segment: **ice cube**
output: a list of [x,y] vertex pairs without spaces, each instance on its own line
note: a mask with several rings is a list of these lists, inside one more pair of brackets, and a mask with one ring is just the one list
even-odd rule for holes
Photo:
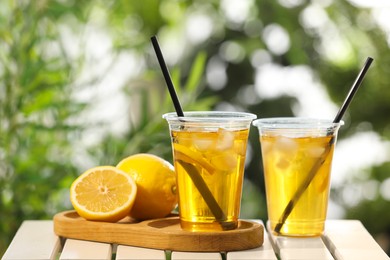
[[284,158],[281,157],[276,164],[276,168],[277,167],[281,169],[284,169],[288,168],[290,164],[289,161]]
[[227,171],[231,171],[236,168],[238,157],[238,155],[233,153],[227,152],[225,152],[212,157],[211,157],[210,161],[213,166],[218,170]]
[[307,151],[307,155],[310,157],[318,158],[319,157],[324,153],[325,149],[324,147],[318,146],[313,146],[315,147],[310,147]]
[[242,141],[243,140],[239,140],[234,143],[234,152],[238,154],[238,155],[245,156],[246,152],[246,142]]
[[218,141],[217,139],[216,149],[221,151],[229,149],[233,147],[235,135],[234,132],[221,128],[219,128],[218,133]]
[[269,141],[263,140],[261,140],[261,150],[263,154],[266,154],[272,150],[273,143]]
[[276,149],[283,153],[284,153],[288,154],[297,152],[298,146],[298,145],[293,138],[281,137],[279,138],[278,138],[275,144]]
[[199,151],[203,152],[211,149],[214,145],[215,141],[211,139],[204,139],[193,138],[193,143],[195,148]]

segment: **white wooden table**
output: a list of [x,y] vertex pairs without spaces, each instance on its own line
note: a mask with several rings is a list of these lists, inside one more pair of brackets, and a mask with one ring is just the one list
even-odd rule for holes
[[310,238],[297,238],[277,237],[265,232],[264,243],[262,247],[244,251],[205,253],[181,252],[174,252],[94,242],[60,238],[53,233],[53,221],[43,221],[29,220],[23,222],[12,241],[2,259],[4,260],[15,259],[21,260],[26,259],[32,260],[37,259],[88,259],[123,260],[138,259],[169,259],[173,260],[180,259],[187,259],[254,260],[300,259],[321,260],[339,259],[348,260],[386,260],[390,259],[358,220],[328,220],[326,224],[326,231],[322,237]]

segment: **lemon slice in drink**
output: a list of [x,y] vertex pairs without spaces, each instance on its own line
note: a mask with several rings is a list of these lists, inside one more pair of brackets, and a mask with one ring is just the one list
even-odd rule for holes
[[123,218],[128,215],[134,203],[137,191],[137,187],[135,182],[128,174],[117,168],[112,166],[98,166],[88,170],[78,177],[72,184],[70,190],[70,199],[73,206],[80,216],[88,220],[115,222]]
[[205,169],[208,173],[213,174],[215,170],[214,166],[207,161],[203,157],[200,153],[197,153],[197,152],[187,148],[186,146],[178,144],[179,143],[175,143],[173,144],[175,156],[175,160],[182,160],[188,163],[198,165]]

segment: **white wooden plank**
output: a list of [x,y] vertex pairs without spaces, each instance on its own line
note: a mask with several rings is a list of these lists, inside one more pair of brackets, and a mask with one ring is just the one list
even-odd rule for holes
[[289,249],[285,249],[281,250],[280,254],[280,258],[283,260],[311,260],[315,259],[328,260],[332,260],[334,259],[328,250],[329,249],[323,248],[300,248],[296,249],[292,248],[287,248]]
[[53,225],[52,221],[39,221],[29,220],[23,222],[12,241],[7,250],[3,256],[2,260],[26,259],[33,260],[38,259],[43,260],[50,259],[54,259],[57,255],[60,248],[60,241],[59,237],[54,234],[53,229]]
[[127,246],[118,245],[116,255],[116,260],[151,260],[149,259],[158,260],[164,260],[166,259],[164,250],[160,250],[144,248],[139,247]]
[[338,249],[336,252],[336,259],[349,260],[386,260],[390,259],[383,251],[373,250],[357,249],[359,250],[353,249]]
[[[267,232],[265,228],[264,231],[264,241],[262,246],[257,248],[247,250],[228,252],[227,255],[227,260],[277,260],[277,258],[273,249]],[[259,220],[251,220],[257,222],[263,225],[263,222]]]
[[173,252],[172,251],[171,260],[206,260],[204,259],[211,260],[222,260],[222,257],[220,253],[198,252],[175,252],[177,251]]
[[227,260],[277,260],[277,258],[273,250],[271,249],[267,250],[262,247],[258,247],[258,248],[240,251],[236,251],[227,253]]
[[92,260],[111,260],[112,256],[112,248],[110,244],[96,242],[86,241],[81,240],[67,239],[66,241],[59,260],[80,260],[85,259]]
[[386,260],[390,259],[365,228],[359,220],[328,220],[326,223],[326,231],[324,232],[323,239],[329,249],[336,258],[340,260],[343,259],[366,260],[364,259]]
[[[332,260],[334,259],[329,250],[328,250],[321,237],[295,237],[277,236],[270,232],[269,235],[275,251],[280,257],[281,259],[296,260],[310,259],[323,260]],[[268,230],[270,230],[269,223],[267,223]]]

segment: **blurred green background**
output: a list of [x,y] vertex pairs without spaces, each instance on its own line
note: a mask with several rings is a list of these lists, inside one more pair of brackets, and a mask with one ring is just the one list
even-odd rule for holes
[[[70,184],[83,171],[97,165],[114,165],[128,155],[140,152],[153,153],[172,161],[170,142],[167,125],[161,118],[162,114],[173,110],[160,69],[150,43],[150,36],[157,35],[185,110],[231,110],[252,112],[260,117],[283,116],[304,116],[333,118],[367,57],[371,55],[375,60],[362,86],[344,118],[345,124],[340,131],[334,162],[329,218],[359,219],[389,255],[390,251],[390,122],[388,118],[390,107],[390,60],[389,47],[390,37],[389,6],[374,5],[377,1],[370,1],[371,6],[361,6],[368,1],[326,0],[200,0],[196,1],[164,0],[127,1],[3,0],[0,4],[0,256],[4,252],[22,221],[28,219],[51,219],[55,213],[71,208],[68,192]],[[266,219],[266,211],[260,151],[256,129],[252,128],[249,143],[241,217]]]

